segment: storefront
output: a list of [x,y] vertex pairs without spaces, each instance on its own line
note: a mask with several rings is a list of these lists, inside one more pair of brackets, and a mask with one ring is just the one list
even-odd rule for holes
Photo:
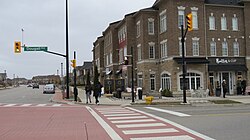
[[223,91],[222,87],[221,89],[221,84],[223,80],[225,80],[227,84],[228,94],[232,95],[236,93],[236,83],[238,79],[246,79],[247,69],[246,64],[245,57],[212,57],[207,59],[209,59],[208,72],[209,70],[209,83],[210,91],[214,91],[212,92],[216,93],[216,88],[220,90],[220,93],[224,92]]

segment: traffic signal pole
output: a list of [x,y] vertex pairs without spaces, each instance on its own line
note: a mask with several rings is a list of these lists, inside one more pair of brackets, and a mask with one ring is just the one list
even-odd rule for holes
[[68,0],[66,0],[66,99],[69,99],[69,48],[68,33]]
[[182,67],[183,75],[182,73],[183,79],[183,88],[182,86],[183,90],[183,103],[187,103],[186,98],[186,88],[187,90],[186,83],[186,67],[185,52],[185,45],[184,47],[185,37],[188,29],[187,28],[184,34],[184,28],[182,24],[181,27],[181,32],[182,36],[181,40],[182,46]]

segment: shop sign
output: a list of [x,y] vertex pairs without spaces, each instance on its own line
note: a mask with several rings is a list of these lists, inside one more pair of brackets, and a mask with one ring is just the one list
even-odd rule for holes
[[231,58],[216,58],[216,63],[219,64],[225,64],[236,63],[237,61],[237,59]]

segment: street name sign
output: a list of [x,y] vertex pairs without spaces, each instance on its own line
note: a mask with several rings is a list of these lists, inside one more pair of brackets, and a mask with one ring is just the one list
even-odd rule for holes
[[24,47],[24,51],[48,51],[48,47],[47,46],[43,46],[31,47],[26,47],[28,46]]

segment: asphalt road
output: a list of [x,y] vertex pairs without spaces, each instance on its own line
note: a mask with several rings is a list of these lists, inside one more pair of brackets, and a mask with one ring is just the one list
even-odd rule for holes
[[22,86],[17,87],[9,89],[0,90],[0,103],[39,103],[47,103],[51,102],[49,101],[53,95],[54,94],[43,94],[43,85],[41,85],[40,84],[39,89],[33,89],[32,87]]
[[167,113],[153,110],[143,107],[136,107],[136,109],[142,110],[151,114],[153,114],[179,124],[193,130],[206,135],[212,138],[219,140],[249,140],[250,135],[249,131],[250,121],[250,105],[240,105],[232,106],[213,106],[193,107],[189,106],[175,107],[156,107],[164,110],[180,112],[191,116],[184,116],[182,117]]

